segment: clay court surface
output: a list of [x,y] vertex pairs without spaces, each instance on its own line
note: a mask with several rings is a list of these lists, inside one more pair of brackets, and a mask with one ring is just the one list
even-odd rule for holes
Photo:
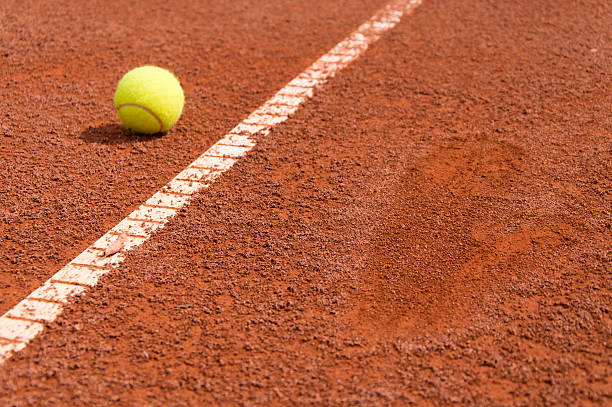
[[[612,207],[612,3],[606,0],[426,0],[358,58],[323,86],[286,121],[257,139],[257,146],[168,223],[83,296],[73,298],[60,317],[0,367],[0,406],[392,405],[591,406],[612,404],[612,282],[610,270]],[[148,198],[255,109],[389,2],[384,0],[115,1],[1,1],[0,6],[0,315],[4,314]],[[117,81],[130,69],[147,63],[166,67],[180,77],[187,103],[178,125],[164,136],[134,136],[120,125],[112,100]]]

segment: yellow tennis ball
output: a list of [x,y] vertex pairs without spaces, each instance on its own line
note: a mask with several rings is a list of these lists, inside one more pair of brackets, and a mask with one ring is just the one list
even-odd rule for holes
[[153,66],[143,66],[131,70],[123,76],[118,84],[114,98],[114,103],[121,121],[128,128],[139,133],[151,134],[168,131],[177,121],[181,115],[184,105],[184,93],[178,80],[172,73],[165,69]]

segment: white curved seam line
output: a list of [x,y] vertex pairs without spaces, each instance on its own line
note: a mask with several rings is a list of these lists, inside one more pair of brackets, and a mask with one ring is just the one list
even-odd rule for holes
[[135,104],[123,104],[119,106],[118,105],[117,110],[119,110],[124,107],[134,107],[139,108],[143,110],[148,113],[155,118],[159,125],[159,131],[157,132],[161,132],[163,129],[163,123],[161,119],[151,110],[141,105]]

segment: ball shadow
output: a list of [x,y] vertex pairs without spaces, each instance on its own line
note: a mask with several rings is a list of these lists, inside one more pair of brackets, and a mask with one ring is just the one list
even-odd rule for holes
[[162,137],[165,133],[158,133],[150,135],[146,134],[135,133],[119,124],[104,124],[97,126],[91,126],[82,131],[80,138],[89,143],[94,143],[110,145],[115,145],[127,143],[132,143],[138,141],[148,141],[157,138]]

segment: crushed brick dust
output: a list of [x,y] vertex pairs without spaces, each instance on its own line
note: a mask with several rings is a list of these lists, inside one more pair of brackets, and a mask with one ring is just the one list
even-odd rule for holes
[[[313,97],[295,116],[263,138],[255,149],[89,293],[79,299],[31,345],[0,368],[0,405],[45,405],[189,406],[194,405],[609,405],[612,401],[612,337],[610,268],[612,107],[612,3],[604,0],[560,1],[425,0],[424,4]],[[45,3],[33,4],[28,14],[18,13],[18,4],[1,6],[2,121],[1,125],[0,311],[5,311],[135,207],[230,128],[385,3],[373,1],[259,1],[152,4],[147,11],[130,5],[131,13],[97,9],[94,2],[62,8]],[[140,62],[169,66],[183,80],[189,103],[179,126],[164,137],[132,137],[118,126],[109,100],[119,74]]]

